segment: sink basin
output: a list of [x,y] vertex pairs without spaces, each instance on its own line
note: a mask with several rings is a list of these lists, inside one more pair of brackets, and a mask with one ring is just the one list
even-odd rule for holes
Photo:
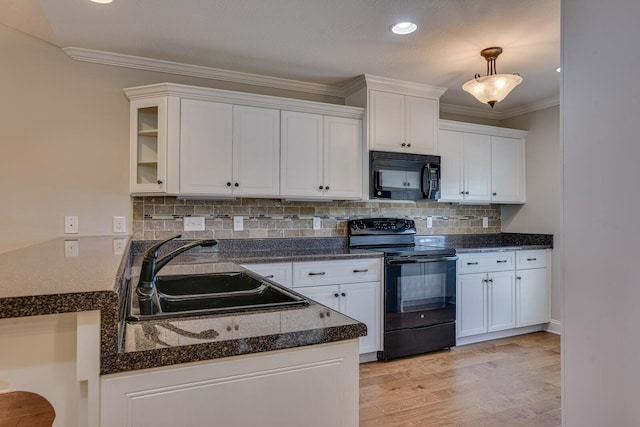
[[285,308],[308,305],[308,300],[293,292],[273,284],[259,276],[245,272],[227,272],[219,273],[158,276],[156,286],[160,311],[150,315],[142,315],[139,310],[135,290],[133,288],[128,320],[143,320],[173,317],[203,315],[224,312],[236,312],[240,311]]

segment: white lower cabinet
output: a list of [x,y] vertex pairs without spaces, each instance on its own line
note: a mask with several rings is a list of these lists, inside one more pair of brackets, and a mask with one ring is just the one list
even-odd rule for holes
[[360,354],[376,352],[381,350],[381,318],[382,309],[381,298],[382,290],[381,286],[382,266],[379,258],[358,259],[306,262],[293,262],[293,286],[296,291],[316,301],[363,323],[367,326],[367,335],[360,338]]
[[359,360],[356,339],[340,342],[258,354],[233,357],[203,362],[103,376],[101,380],[101,427],[223,426],[228,427],[262,426],[295,427],[302,425],[322,427],[331,426],[357,427],[359,422]]
[[469,253],[459,254],[457,284],[457,303],[456,338],[462,338],[486,334],[486,339],[497,338],[490,333],[501,331],[511,335],[530,331],[519,331],[515,329],[550,322],[550,250],[534,250],[528,251],[485,253]]
[[460,275],[458,279],[457,330],[457,337],[462,337],[507,329],[515,327],[515,278],[513,270],[504,272],[480,273]]

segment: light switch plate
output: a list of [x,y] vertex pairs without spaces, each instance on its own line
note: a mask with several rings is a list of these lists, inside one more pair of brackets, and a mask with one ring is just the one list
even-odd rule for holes
[[77,234],[78,232],[79,224],[79,220],[78,216],[65,216],[65,234]]
[[119,254],[123,254],[125,250],[127,242],[127,238],[114,238],[113,241],[113,248],[114,254],[118,255]]
[[433,226],[433,217],[429,216],[428,216],[426,220],[426,224],[427,228],[432,228]]
[[314,216],[313,219],[313,230],[320,230],[322,226],[321,224],[322,222],[320,217]]
[[184,220],[184,231],[205,231],[205,217],[189,217],[185,216],[183,222]]
[[488,228],[488,217],[483,217],[482,220],[482,227],[484,228]]
[[77,257],[79,254],[79,244],[78,240],[66,240],[65,243],[65,257]]
[[126,217],[124,216],[114,216],[113,219],[113,232],[116,233],[126,233]]
[[233,219],[233,227],[234,231],[243,231],[244,227],[243,226],[243,216],[234,216]]

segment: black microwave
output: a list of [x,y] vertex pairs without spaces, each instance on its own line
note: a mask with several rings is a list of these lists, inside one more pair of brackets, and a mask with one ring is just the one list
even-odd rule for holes
[[417,200],[436,200],[440,198],[440,156],[374,151],[369,151],[369,175],[370,199]]

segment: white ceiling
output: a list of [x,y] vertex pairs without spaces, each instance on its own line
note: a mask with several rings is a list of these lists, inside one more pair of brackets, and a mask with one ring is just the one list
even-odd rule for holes
[[[0,5],[0,22],[48,41],[60,47],[84,48],[335,86],[342,86],[358,75],[368,74],[448,88],[440,100],[443,104],[491,110],[460,89],[475,73],[486,74],[486,61],[478,54],[484,47],[499,46],[505,50],[497,62],[498,73],[520,73],[524,80],[504,101],[496,105],[495,111],[503,112],[557,98],[559,93],[559,75],[555,70],[560,64],[560,0],[114,0],[110,5],[101,5],[85,0],[4,0]],[[405,36],[394,35],[389,30],[390,24],[408,20],[418,24],[418,32]]]

